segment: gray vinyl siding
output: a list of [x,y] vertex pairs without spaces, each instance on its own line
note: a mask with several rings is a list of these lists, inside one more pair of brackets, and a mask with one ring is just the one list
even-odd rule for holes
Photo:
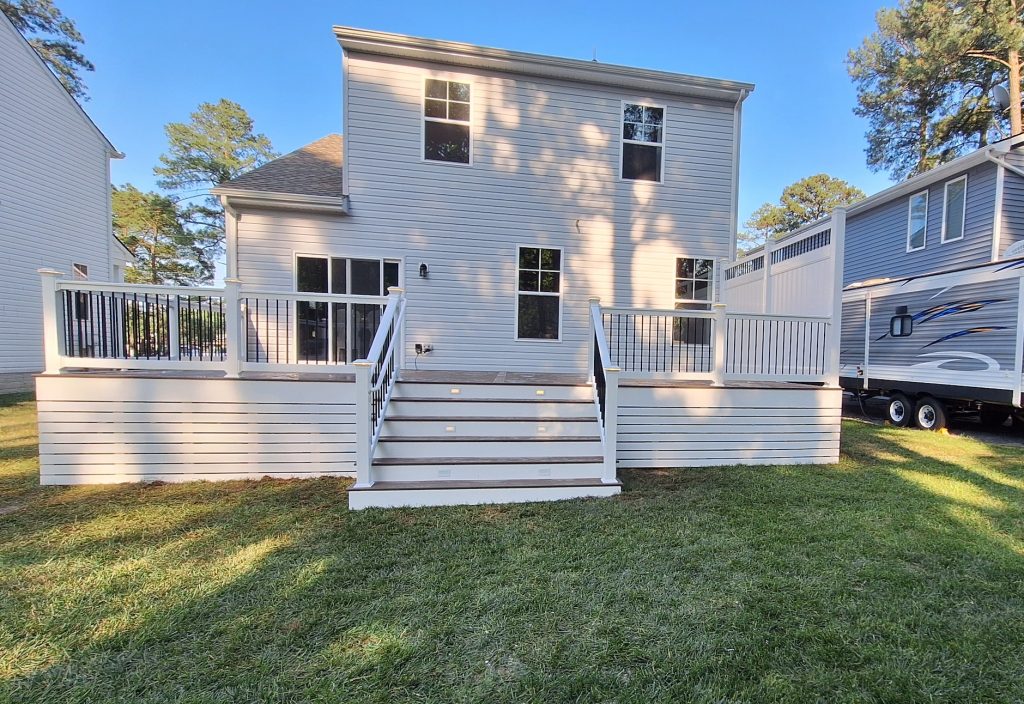
[[[292,288],[294,253],[401,258],[409,303],[405,345],[410,361],[415,343],[432,344],[434,352],[417,360],[419,368],[539,370],[585,370],[589,339],[588,296],[600,296],[603,304],[672,308],[676,256],[729,257],[731,241],[734,106],[602,87],[443,67],[351,54],[347,57],[346,158],[351,214],[337,217],[266,211],[243,212],[238,224],[239,275],[245,285]],[[516,245],[564,248],[561,342],[516,340]],[[473,162],[471,166],[422,161],[422,90],[428,75],[472,83]],[[666,105],[665,174],[662,184],[619,180],[620,118],[622,100]],[[418,278],[420,263],[428,264],[429,279]]]
[[39,268],[54,268],[70,275],[72,263],[87,264],[91,279],[107,281],[111,277],[108,157],[105,142],[6,19],[0,15],[0,332],[0,374],[40,371],[42,358]]
[[[1013,244],[1024,239],[1024,178],[1007,169],[1004,176],[1004,182],[1000,247],[1000,254]],[[1003,157],[1007,162],[1019,168],[1024,168],[1024,151],[1019,147]]]
[[[929,185],[928,212],[925,248],[914,252],[906,252],[910,196],[906,195],[850,215],[847,222],[844,285],[875,278],[916,275],[990,261],[995,208],[996,165],[986,162],[965,172],[952,175]],[[964,174],[968,174],[964,239],[945,243],[941,242],[944,194],[944,184]]]

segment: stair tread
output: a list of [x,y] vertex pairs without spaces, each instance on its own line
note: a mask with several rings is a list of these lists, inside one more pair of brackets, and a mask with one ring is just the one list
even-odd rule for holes
[[441,434],[429,436],[383,436],[378,439],[382,442],[504,442],[597,442],[601,440],[600,436],[558,436],[552,435],[540,436],[462,436]]
[[573,464],[602,463],[605,459],[601,456],[573,456],[571,457],[468,457],[430,458],[377,458],[372,461],[372,466],[446,465],[470,465],[541,464]]
[[432,397],[409,397],[393,396],[390,402],[445,402],[468,403],[526,403],[537,404],[541,403],[570,404],[581,404],[594,405],[594,399],[559,399],[543,397],[537,397],[525,399],[493,398],[471,398],[454,394],[450,396]]
[[620,486],[621,482],[605,483],[598,479],[532,479],[510,480],[447,480],[425,481],[377,481],[368,487],[350,488],[350,492],[368,491],[449,489],[502,488],[548,488],[571,487],[595,487]]
[[551,417],[495,416],[430,416],[386,415],[384,421],[423,421],[446,422],[465,422],[474,421],[497,422],[528,422],[532,423],[555,422],[597,422],[596,415],[581,416]]
[[398,379],[395,384],[422,385],[443,385],[460,387],[477,386],[531,386],[539,388],[548,387],[566,387],[593,388],[590,383],[582,381],[559,381],[513,380],[495,381],[473,380],[441,380]]

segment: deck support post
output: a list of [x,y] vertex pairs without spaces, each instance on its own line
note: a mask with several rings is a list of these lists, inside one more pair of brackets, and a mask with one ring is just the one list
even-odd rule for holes
[[841,207],[833,210],[832,215],[831,230],[833,261],[833,281],[831,318],[827,341],[827,386],[834,388],[839,388],[840,351],[841,343],[841,322],[843,302],[845,243],[846,209]]
[[619,367],[604,367],[605,383],[604,434],[604,458],[602,476],[602,482],[608,484],[617,483],[617,432],[619,377],[621,371]]
[[239,378],[244,352],[241,347],[240,280],[233,278],[225,278],[224,283],[225,338],[225,370],[227,378]]
[[43,327],[44,371],[47,375],[60,373],[62,352],[61,348],[62,312],[57,302],[58,294],[58,279],[64,274],[54,269],[38,269],[41,279]]
[[371,467],[372,459],[370,451],[372,431],[370,400],[371,372],[374,363],[364,360],[360,360],[353,363],[355,375],[356,413],[356,470],[357,476],[354,488],[364,488],[372,485]]
[[724,387],[725,375],[726,320],[726,303],[717,303],[712,306],[714,315],[713,322],[713,352],[712,387]]

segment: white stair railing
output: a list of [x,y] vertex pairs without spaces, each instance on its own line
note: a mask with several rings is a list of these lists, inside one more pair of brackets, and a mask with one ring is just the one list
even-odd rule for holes
[[590,309],[591,335],[593,354],[589,357],[592,368],[591,381],[595,394],[595,402],[598,407],[601,419],[600,432],[603,448],[603,459],[602,482],[607,483],[617,483],[617,458],[616,454],[617,436],[618,394],[620,369],[612,360],[605,332],[599,298],[590,298]]
[[400,354],[402,343],[406,302],[404,290],[392,286],[389,290],[388,301],[372,344],[365,358],[354,362],[356,377],[356,441],[357,445],[356,460],[357,479],[356,487],[372,486],[372,461],[387,409],[401,365]]

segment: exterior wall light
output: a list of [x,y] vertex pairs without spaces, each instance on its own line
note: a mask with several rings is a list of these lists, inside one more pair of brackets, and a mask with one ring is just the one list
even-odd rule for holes
[[428,266],[424,263],[419,264],[419,277],[424,279],[428,278]]

